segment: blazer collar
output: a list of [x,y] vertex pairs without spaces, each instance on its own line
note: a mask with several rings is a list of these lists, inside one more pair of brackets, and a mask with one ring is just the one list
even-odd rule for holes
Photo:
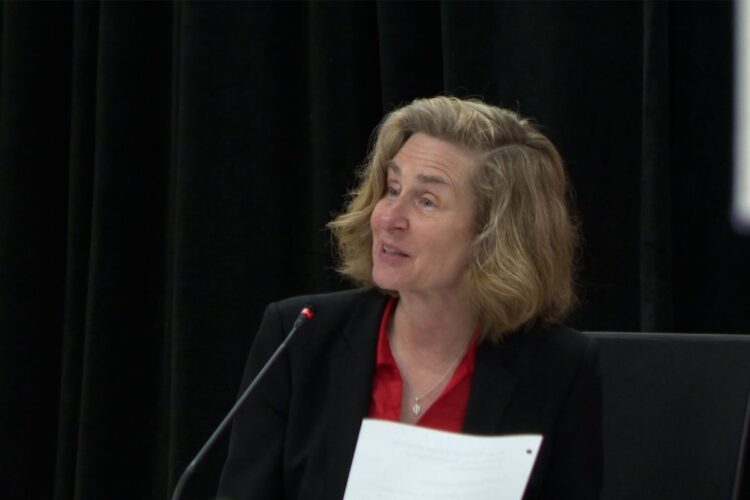
[[[355,307],[332,351],[329,387],[332,401],[335,405],[330,417],[331,429],[336,429],[336,453],[349,464],[357,441],[362,418],[366,417],[369,407],[375,363],[378,329],[388,297],[373,289],[366,293]],[[502,419],[516,384],[516,377],[509,367],[524,343],[524,332],[513,332],[500,344],[484,343],[478,346],[472,383],[462,432],[477,434],[492,434],[502,431]],[[344,475],[344,485],[349,470]]]
[[463,432],[473,434],[493,434],[502,431],[502,419],[516,384],[516,378],[507,367],[517,353],[518,343],[513,339],[509,339],[501,344],[484,343],[477,348],[475,366],[466,414],[463,427]]
[[[329,410],[327,443],[329,447],[328,491],[332,497],[343,497],[351,463],[358,438],[362,420],[368,414],[374,370],[378,328],[388,297],[374,289],[365,294],[355,307],[332,350],[329,386],[331,406]],[[520,346],[519,335],[512,335],[504,343],[495,345],[487,343],[478,346],[472,384],[463,429],[465,433],[480,434],[492,434],[502,431],[502,418],[516,384],[516,378],[508,368]]]

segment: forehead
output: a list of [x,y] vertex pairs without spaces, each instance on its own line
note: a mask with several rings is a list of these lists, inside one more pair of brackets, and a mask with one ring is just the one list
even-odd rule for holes
[[478,153],[444,140],[421,133],[417,133],[409,137],[393,158],[387,165],[388,169],[397,175],[414,175],[426,180],[438,182],[439,178],[446,177],[448,181],[455,183],[467,177],[472,167],[479,157]]

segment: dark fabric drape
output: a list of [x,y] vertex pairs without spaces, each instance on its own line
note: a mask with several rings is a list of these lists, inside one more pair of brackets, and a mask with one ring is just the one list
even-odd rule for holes
[[[219,2],[4,2],[0,7],[0,482],[0,498],[167,498],[179,474],[233,401],[247,352],[265,303],[291,294],[339,289],[349,285],[336,276],[326,221],[341,207],[364,158],[372,130],[387,110],[416,97],[444,93],[481,97],[535,118],[566,158],[584,236],[580,280],[582,304],[570,321],[580,329],[734,333],[750,331],[750,241],[735,234],[730,227],[732,88],[732,3],[650,2],[313,2],[309,3]],[[226,450],[224,441],[208,458],[188,485],[188,498],[209,498]]]

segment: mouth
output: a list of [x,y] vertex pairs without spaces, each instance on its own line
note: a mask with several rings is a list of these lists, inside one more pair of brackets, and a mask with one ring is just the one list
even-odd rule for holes
[[409,255],[403,252],[396,247],[389,245],[381,244],[380,253],[385,255],[392,256],[404,257],[408,257]]

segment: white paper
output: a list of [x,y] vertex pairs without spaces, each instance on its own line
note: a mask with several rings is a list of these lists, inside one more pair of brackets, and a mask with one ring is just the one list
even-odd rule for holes
[[522,496],[542,440],[541,435],[523,435],[482,437],[441,431],[381,420],[364,419],[362,424],[349,475],[344,500],[423,500],[455,499],[474,500],[520,500]]
[[735,122],[734,152],[735,170],[733,214],[733,219],[738,230],[750,234],[750,2],[740,1],[735,3],[735,72],[734,118]]

